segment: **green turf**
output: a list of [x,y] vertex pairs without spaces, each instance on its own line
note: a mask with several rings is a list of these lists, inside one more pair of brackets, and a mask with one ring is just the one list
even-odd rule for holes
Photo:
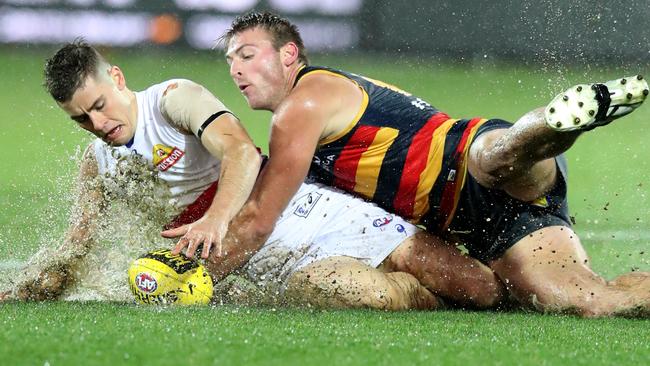
[[[590,320],[529,314],[442,312],[420,313],[394,313],[359,311],[320,312],[241,308],[155,309],[109,304],[46,303],[0,305],[0,364],[234,364],[481,364],[646,364],[650,358],[649,321],[618,319]],[[65,229],[70,202],[69,193],[75,173],[76,157],[91,139],[53,104],[41,87],[42,63],[48,53],[41,49],[0,49],[3,87],[0,91],[0,228],[0,260],[25,260],[40,244],[55,242]],[[591,257],[594,269],[609,278],[633,268],[649,271],[650,211],[650,151],[647,128],[650,117],[650,106],[644,108],[607,128],[598,129],[580,138],[568,155],[571,173],[569,198],[577,229]],[[479,62],[451,65],[426,60],[319,56],[314,60],[396,84],[420,96],[456,117],[499,117],[513,121],[522,114],[547,102],[555,93],[577,82],[614,78],[638,70],[572,70],[484,64]],[[266,149],[268,112],[250,112],[230,79],[221,55],[107,50],[109,57],[124,70],[129,87],[136,90],[172,77],[190,78],[206,85],[240,116],[259,145]]]
[[542,316],[521,313],[423,312],[392,313],[373,311],[318,311],[287,309],[282,310],[232,307],[202,308],[153,308],[108,304],[52,304],[0,305],[0,315],[3,320],[0,335],[0,351],[4,364],[77,364],[242,365],[453,365],[484,364],[553,365],[643,365],[650,358],[650,320],[583,320],[572,317]]

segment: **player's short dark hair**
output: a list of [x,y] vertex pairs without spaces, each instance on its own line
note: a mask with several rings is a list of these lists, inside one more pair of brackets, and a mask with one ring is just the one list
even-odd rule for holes
[[269,32],[272,37],[272,44],[277,51],[283,46],[289,42],[295,43],[299,51],[298,59],[306,65],[309,63],[302,38],[296,25],[291,23],[288,19],[279,16],[269,12],[252,12],[236,17],[230,27],[220,38],[226,48],[232,37],[237,34],[247,30],[259,27]]
[[98,73],[98,68],[102,63],[107,64],[106,60],[103,57],[97,50],[88,44],[85,40],[78,38],[62,47],[50,58],[46,61],[44,69],[44,86],[53,98],[57,101],[61,103],[69,101],[77,89],[83,86],[88,76],[96,76]]

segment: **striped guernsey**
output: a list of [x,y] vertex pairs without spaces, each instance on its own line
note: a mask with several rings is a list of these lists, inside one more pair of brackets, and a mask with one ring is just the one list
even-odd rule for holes
[[356,194],[376,203],[384,208],[416,223],[422,223],[432,229],[445,229],[450,223],[456,209],[467,170],[466,162],[470,144],[478,129],[487,120],[483,119],[453,119],[439,111],[423,100],[386,83],[330,68],[309,66],[301,69],[297,76],[296,82],[307,75],[321,73],[349,79],[355,83],[363,93],[362,105],[356,116],[343,131],[336,135],[320,141],[314,156],[310,172],[310,179]]

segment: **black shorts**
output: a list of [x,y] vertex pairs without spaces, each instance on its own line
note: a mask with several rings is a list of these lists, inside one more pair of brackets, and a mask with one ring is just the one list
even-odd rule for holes
[[[561,155],[555,158],[559,173],[554,186],[545,196],[531,203],[518,200],[508,195],[505,191],[497,189],[489,189],[481,185],[468,173],[455,216],[448,229],[451,235],[458,239],[468,250],[470,255],[484,262],[498,258],[508,249],[525,236],[545,227],[552,226],[562,226],[571,227],[567,201],[567,166],[565,157]],[[478,129],[477,136],[490,130],[510,127],[510,123],[499,120],[491,120],[483,126],[485,130]]]

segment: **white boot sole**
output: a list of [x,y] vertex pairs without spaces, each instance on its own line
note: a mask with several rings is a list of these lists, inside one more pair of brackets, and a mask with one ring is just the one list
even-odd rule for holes
[[585,84],[577,85],[556,96],[545,109],[545,118],[549,127],[557,131],[566,131],[583,130],[606,124],[618,118],[630,113],[639,106],[648,97],[648,83],[639,75],[610,81],[604,84],[609,91],[611,103],[603,119],[597,120],[599,104],[596,98],[597,91],[593,88],[594,84]]

